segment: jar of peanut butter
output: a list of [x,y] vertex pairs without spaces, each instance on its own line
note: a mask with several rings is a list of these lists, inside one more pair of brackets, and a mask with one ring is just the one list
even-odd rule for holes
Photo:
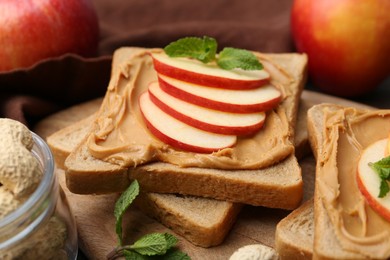
[[18,122],[7,119],[0,119],[0,136],[6,132],[7,136],[0,138],[1,147],[0,156],[0,259],[76,259],[78,250],[77,233],[75,221],[63,191],[57,180],[53,156],[47,144],[37,135],[29,131],[27,135],[25,126]]

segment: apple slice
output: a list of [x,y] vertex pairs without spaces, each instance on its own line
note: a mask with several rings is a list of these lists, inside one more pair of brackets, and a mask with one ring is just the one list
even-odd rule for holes
[[163,142],[176,148],[199,153],[209,153],[233,146],[236,143],[237,137],[230,135],[224,135],[207,132],[188,125],[167,114],[154,104],[151,100],[148,92],[144,92],[140,97],[139,102],[141,111],[147,126],[151,133]]
[[230,113],[206,108],[189,103],[176,98],[168,94],[161,89],[157,81],[152,83],[151,83],[148,89],[150,98],[161,110],[181,121],[194,127],[207,131],[221,134],[236,135],[246,135],[251,134],[259,130],[263,126],[265,118],[265,112],[261,112],[244,114]]
[[214,63],[206,64],[194,59],[184,58],[172,58],[163,53],[152,53],[151,55],[153,59],[155,70],[161,74],[184,81],[207,86],[228,89],[249,89],[256,88],[268,83],[271,75],[265,70],[244,70],[240,69],[224,70],[219,67]]
[[196,105],[212,109],[234,113],[249,113],[265,111],[273,108],[277,106],[281,99],[281,92],[272,85],[268,84],[256,89],[240,90],[230,90],[210,87],[189,83],[159,74],[158,76],[161,89],[171,95],[177,98]]
[[387,194],[384,198],[379,198],[378,196],[380,189],[380,184],[381,180],[377,173],[369,166],[369,163],[373,163],[380,160],[384,157],[386,147],[388,140],[387,138],[378,141],[372,144],[364,150],[362,154],[358,164],[357,179],[358,186],[361,192],[364,196],[369,204],[372,208],[374,210],[384,218],[390,222],[390,194]]

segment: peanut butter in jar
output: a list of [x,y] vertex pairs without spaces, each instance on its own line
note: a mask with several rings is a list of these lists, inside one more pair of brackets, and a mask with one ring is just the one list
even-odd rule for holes
[[57,180],[54,170],[54,160],[50,150],[45,142],[37,135],[29,131],[27,127],[17,121],[1,118],[0,123],[0,136],[1,143],[0,150],[0,259],[76,259],[78,250],[76,225],[65,196]]

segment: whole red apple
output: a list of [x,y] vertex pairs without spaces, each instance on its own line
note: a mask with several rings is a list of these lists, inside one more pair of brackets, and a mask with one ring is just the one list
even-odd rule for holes
[[309,60],[309,74],[315,86],[331,94],[348,97],[357,96],[367,93],[376,87],[390,74],[390,0],[295,0],[291,11],[291,23],[292,35],[298,51],[307,53]]
[[59,56],[66,53],[74,53],[86,56],[92,55],[96,52],[99,33],[98,23],[96,13],[90,0],[0,0],[0,71],[9,71],[15,69],[28,67],[43,59]]

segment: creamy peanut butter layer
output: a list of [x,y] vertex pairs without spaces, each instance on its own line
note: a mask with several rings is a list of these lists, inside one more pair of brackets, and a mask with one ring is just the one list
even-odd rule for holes
[[346,251],[358,253],[370,257],[387,258],[390,254],[390,223],[375,212],[366,202],[357,185],[357,169],[359,159],[364,149],[373,143],[387,137],[390,130],[390,110],[363,111],[350,108],[345,109],[341,108],[337,110],[326,110],[324,114],[325,125],[323,150],[318,154],[317,171],[318,193],[335,230],[336,235],[341,245]]
[[[275,109],[267,112],[265,124],[263,128],[255,134],[250,136],[240,137],[236,145],[210,154],[193,153],[174,149],[170,146],[156,139],[148,130],[143,120],[138,103],[139,96],[146,91],[150,83],[157,80],[157,75],[149,52],[161,52],[162,49],[138,50],[123,48],[115,52],[112,74],[108,89],[93,126],[94,131],[89,135],[88,142],[89,151],[95,157],[105,161],[128,167],[132,167],[153,161],[161,161],[185,167],[194,167],[228,169],[254,169],[267,167],[282,160],[295,151],[291,139],[293,132],[288,117],[288,105],[285,101],[292,96],[301,80],[295,75],[291,75],[264,54],[255,53],[271,76],[271,82],[284,94],[281,104]],[[297,71],[298,75],[302,76],[303,72]]]

